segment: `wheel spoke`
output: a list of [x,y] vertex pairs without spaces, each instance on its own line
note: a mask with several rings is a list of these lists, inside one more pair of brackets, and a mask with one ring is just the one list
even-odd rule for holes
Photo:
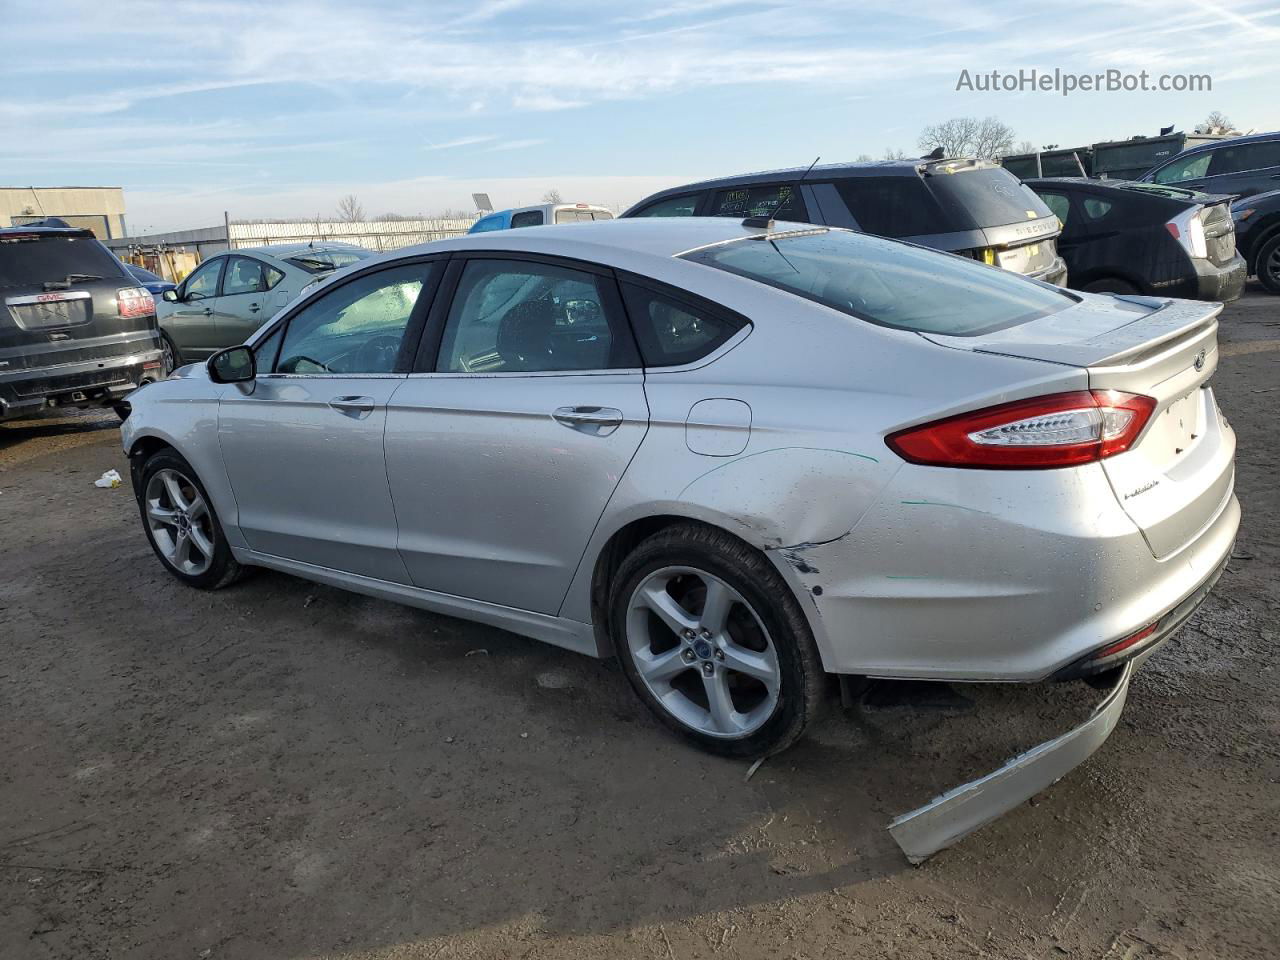
[[647,651],[638,651],[634,658],[637,669],[650,683],[666,683],[691,666],[682,659],[683,648],[678,647],[660,654],[651,654]]
[[697,623],[666,591],[663,585],[650,585],[643,590],[641,595],[646,606],[656,614],[675,633],[679,635],[686,630],[696,629]]
[[719,634],[724,628],[730,610],[736,600],[732,590],[719,580],[706,578],[706,597],[698,626],[714,635]]
[[731,698],[725,672],[718,669],[712,676],[702,675],[712,721],[718,733],[731,733],[737,731],[741,725],[738,721],[738,715]]
[[724,659],[721,665],[725,669],[746,675],[763,683],[770,692],[776,691],[778,677],[777,668],[767,656],[747,649],[736,644],[730,643],[723,646]]
[[148,501],[147,512],[149,518],[156,522],[170,526],[175,526],[177,522],[177,511],[165,508],[160,506],[158,500]]
[[214,549],[213,543],[199,527],[193,526],[190,530],[188,538],[196,547],[206,560],[212,560]]
[[174,563],[178,566],[184,568],[190,563],[191,541],[190,537],[184,532],[179,532],[176,539],[174,555]]
[[191,503],[187,511],[189,519],[194,523],[204,517],[209,512],[206,504],[202,497],[197,494],[193,498]]
[[172,505],[179,510],[186,510],[189,505],[187,500],[183,494],[177,476],[171,473],[166,473],[162,475],[162,481],[169,496]]

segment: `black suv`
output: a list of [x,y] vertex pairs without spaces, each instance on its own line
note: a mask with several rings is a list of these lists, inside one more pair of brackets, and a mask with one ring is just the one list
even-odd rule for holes
[[0,421],[29,415],[51,407],[109,405],[124,415],[123,397],[141,384],[162,377],[160,345],[153,296],[128,273],[122,263],[86,229],[28,226],[0,229],[0,295],[5,309],[0,315]]
[[1148,171],[1137,179],[1142,181],[1216,194],[1243,196],[1280,189],[1280,131],[1226,139],[1190,148]]
[[622,217],[717,216],[741,218],[772,214],[776,219],[844,227],[954,253],[1059,285],[1066,284],[1067,270],[1055,247],[1061,224],[1039,198],[1000,165],[971,159],[924,159],[908,161],[836,164],[772,171],[707,181],[666,190],[650,196],[626,211]]

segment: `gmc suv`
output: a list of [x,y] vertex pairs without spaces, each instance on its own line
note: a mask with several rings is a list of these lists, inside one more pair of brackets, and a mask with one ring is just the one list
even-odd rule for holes
[[28,416],[53,407],[109,406],[126,416],[123,397],[143,383],[162,378],[160,345],[153,295],[128,273],[124,265],[86,229],[41,226],[0,228],[0,295],[5,309],[0,315],[0,421]]

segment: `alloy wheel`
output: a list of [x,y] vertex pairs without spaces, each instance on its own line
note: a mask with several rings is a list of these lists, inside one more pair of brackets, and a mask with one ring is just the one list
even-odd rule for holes
[[778,705],[781,675],[776,648],[762,620],[740,592],[719,577],[693,567],[669,566],[650,573],[635,589],[627,605],[626,640],[638,676],[660,705],[673,717],[691,729],[710,736],[735,739],[747,737],[767,722]]
[[182,574],[198,577],[209,569],[213,561],[217,535],[212,515],[202,494],[191,480],[176,470],[167,468],[156,471],[148,481],[145,493],[145,511],[150,534],[166,561]]
[[1260,263],[1257,272],[1261,278],[1268,279],[1273,289],[1280,289],[1280,244],[1273,244],[1264,261]]

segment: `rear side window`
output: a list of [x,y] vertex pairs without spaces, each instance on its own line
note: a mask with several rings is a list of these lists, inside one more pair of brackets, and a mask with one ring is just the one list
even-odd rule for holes
[[980,228],[1011,224],[1051,216],[1050,212],[1031,189],[1005,170],[998,168],[960,168],[952,173],[943,172],[950,168],[939,166],[924,180],[949,217],[960,218],[967,216],[975,227]]
[[20,239],[0,238],[0,287],[33,286],[40,287],[45,281],[63,281],[73,273],[108,279],[119,279],[123,285],[137,283],[126,271],[122,263],[93,238],[56,236],[37,239]]
[[956,257],[847,231],[815,230],[745,239],[688,252],[683,258],[763,283],[868,322],[899,329],[956,336],[974,336],[1037,319],[1061,311],[1076,302],[1072,297],[1006,271]]
[[733,188],[717,192],[712,204],[711,215],[723,217],[742,218],[757,216],[771,216],[776,219],[803,222],[808,222],[808,214],[803,201],[793,183],[774,184]]
[[1085,197],[1082,202],[1082,206],[1087,217],[1094,221],[1103,218],[1109,213],[1113,206],[1112,202],[1094,197]]
[[543,211],[539,210],[520,212],[512,215],[511,220],[511,227],[516,228],[543,225],[544,221]]
[[1070,203],[1068,198],[1062,194],[1043,192],[1039,192],[1039,197],[1063,225],[1069,221]]
[[234,257],[230,262],[223,283],[223,295],[232,295],[261,292],[267,290],[267,285],[262,262],[244,257]]
[[633,214],[634,217],[678,217],[693,216],[698,204],[701,194],[696,193],[663,199]]
[[969,225],[957,226],[946,223],[940,206],[920,180],[914,177],[855,177],[837,181],[834,185],[861,230],[881,236],[902,237],[943,233],[958,229],[966,229]]
[[1213,151],[1209,174],[1212,176],[1256,170],[1280,165],[1280,140],[1243,144],[1232,147],[1222,147]]
[[694,362],[708,355],[729,339],[747,323],[745,319],[711,310],[684,299],[666,295],[636,284],[624,282],[622,286],[624,300],[638,341],[643,362],[646,367],[675,366]]

